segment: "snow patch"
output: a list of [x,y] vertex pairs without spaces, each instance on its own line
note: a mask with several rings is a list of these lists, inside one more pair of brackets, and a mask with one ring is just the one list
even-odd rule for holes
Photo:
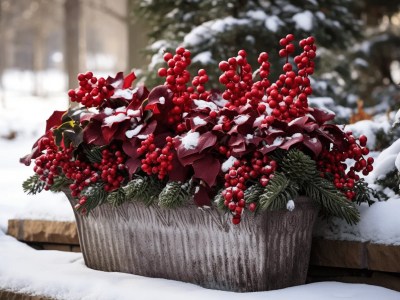
[[217,106],[212,102],[210,102],[202,100],[194,100],[194,104],[200,109],[208,108],[212,110],[217,110]]
[[208,123],[203,119],[198,116],[194,118],[193,117],[193,121],[195,125],[203,125]]
[[136,136],[140,131],[143,127],[143,125],[141,124],[139,125],[135,128],[133,130],[129,130],[125,132],[126,137],[131,138],[134,136]]
[[205,51],[198,54],[194,57],[193,57],[192,61],[193,63],[198,62],[205,65],[208,64],[212,63],[214,60],[212,59],[212,55],[211,51]]
[[307,11],[300,12],[295,14],[292,18],[296,25],[296,28],[302,30],[307,31],[311,31],[313,27],[313,15],[310,11],[306,10]]
[[221,171],[225,173],[226,172],[230,169],[237,160],[238,159],[232,156],[230,156],[221,166]]
[[118,113],[120,114],[110,116],[105,118],[103,122],[104,125],[110,127],[115,123],[118,123],[130,118],[123,113]]
[[238,115],[240,116],[236,116],[234,119],[234,122],[238,125],[244,124],[249,118],[249,116],[247,115]]
[[159,96],[159,103],[163,105],[165,104],[165,97],[161,96],[160,98]]
[[275,16],[269,16],[265,21],[265,27],[269,30],[273,32],[277,32],[278,31],[280,26],[284,24],[283,23],[279,17]]
[[104,113],[107,115],[112,115],[114,111],[112,108],[107,107],[104,109]]
[[287,203],[286,207],[288,211],[293,211],[295,208],[295,204],[293,200],[289,200]]
[[199,132],[197,132],[189,131],[181,140],[183,145],[186,150],[193,149],[198,145],[200,136]]

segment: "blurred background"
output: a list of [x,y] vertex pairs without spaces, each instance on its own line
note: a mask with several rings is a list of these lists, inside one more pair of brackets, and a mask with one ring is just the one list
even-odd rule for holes
[[116,0],[112,1],[90,0],[0,0],[0,107],[3,111],[20,97],[32,96],[42,101],[62,97],[66,106],[68,102],[65,91],[77,85],[76,77],[79,72],[92,71],[99,76],[113,75],[117,72],[134,70],[140,81],[152,86],[163,82],[156,75],[157,69],[163,65],[162,54],[180,45],[186,46],[192,53],[192,72],[200,68],[205,68],[210,77],[210,87],[219,88],[217,62],[236,55],[238,49],[245,49],[254,68],[259,53],[265,51],[269,52],[272,68],[271,80],[277,77],[280,70],[278,57],[279,39],[289,33],[294,33],[298,40],[310,35],[316,36],[318,49],[317,53],[316,72],[312,77],[313,97],[310,103],[336,111],[339,122],[349,123],[381,113],[390,113],[400,106],[400,1],[386,0],[304,0],[238,0],[234,1],[212,0]]

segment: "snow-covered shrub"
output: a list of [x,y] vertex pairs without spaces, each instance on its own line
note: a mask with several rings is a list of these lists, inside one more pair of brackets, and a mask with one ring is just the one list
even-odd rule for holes
[[[131,88],[136,76],[132,73],[125,77],[119,72],[115,78],[97,78],[90,72],[78,76],[79,88],[69,91],[70,100],[80,103],[80,107],[56,112],[48,119],[45,133],[34,145],[31,153],[22,159],[26,165],[35,160],[34,175],[24,183],[25,190],[31,194],[46,189],[69,192],[76,200],[76,209],[85,213],[107,201],[116,205],[132,199],[141,199],[147,203],[170,207],[181,205],[190,200],[202,207],[216,205],[231,214],[233,223],[238,224],[243,214],[261,209],[295,209],[293,200],[300,194],[305,194],[318,203],[323,213],[344,218],[350,223],[356,222],[359,216],[353,202],[369,201],[368,188],[358,173],[366,175],[373,169],[366,136],[357,137],[331,122],[335,114],[308,105],[308,97],[312,92],[309,75],[313,74],[316,49],[313,36],[300,41],[300,53],[293,58],[294,64],[290,63],[289,57],[295,50],[293,34],[280,40],[279,56],[286,59],[282,73],[273,84],[268,79],[270,71],[269,55],[263,51],[258,58],[259,67],[254,73],[244,50],[239,50],[238,55],[218,64],[222,73],[219,79],[223,92],[219,93],[205,89],[209,79],[204,69],[200,69],[192,79],[187,69],[191,62],[191,52],[179,46],[174,53],[164,53],[164,60],[169,67],[158,69],[158,75],[165,78],[165,84],[148,89],[144,86]],[[353,160],[352,166],[347,166],[345,160]]]

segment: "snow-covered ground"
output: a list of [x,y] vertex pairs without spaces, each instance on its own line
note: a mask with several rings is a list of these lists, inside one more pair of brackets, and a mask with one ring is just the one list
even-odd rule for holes
[[78,299],[112,300],[137,299],[144,300],[148,299],[201,300],[245,299],[252,300],[262,299],[275,300],[335,300],[339,299],[356,300],[373,300],[377,299],[396,300],[400,299],[400,293],[380,287],[362,284],[349,284],[334,282],[327,282],[315,283],[273,291],[252,293],[235,293],[205,289],[195,285],[169,280],[143,277],[129,274],[96,271],[85,267],[81,254],[57,251],[35,250],[26,245],[19,242],[0,231],[0,289],[5,289],[27,293],[31,293],[54,298],[71,300]]
[[[0,136],[7,136],[11,132],[16,132],[16,138],[11,140],[0,138],[0,289],[8,289],[28,293],[35,293],[59,299],[161,299],[241,299],[296,299],[300,300],[325,299],[383,299],[387,300],[400,299],[400,293],[379,287],[357,284],[348,284],[331,282],[317,283],[275,291],[243,294],[238,294],[204,289],[195,285],[161,279],[154,279],[119,273],[109,273],[91,270],[85,267],[81,254],[52,251],[37,251],[5,235],[8,218],[25,218],[59,220],[73,220],[73,212],[64,196],[45,192],[35,196],[25,195],[21,188],[22,181],[32,174],[32,169],[19,164],[19,158],[28,153],[33,143],[43,132],[46,120],[53,110],[65,110],[67,106],[67,98],[64,94],[55,95],[47,99],[40,99],[15,93],[7,92],[4,105],[0,105]],[[326,229],[332,237],[356,240],[354,239],[393,244],[400,244],[400,220],[397,216],[400,209],[400,200],[394,197],[387,202],[374,204],[371,208],[361,207],[362,220],[358,226],[348,227],[339,222],[336,227]]]

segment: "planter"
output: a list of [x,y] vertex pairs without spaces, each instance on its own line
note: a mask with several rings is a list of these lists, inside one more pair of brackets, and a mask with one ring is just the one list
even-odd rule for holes
[[312,229],[317,213],[317,209],[308,198],[300,197],[295,200],[296,207],[292,212],[286,211],[264,212],[257,214],[248,214],[238,226],[231,223],[229,216],[214,208],[202,209],[189,205],[175,209],[165,209],[155,206],[147,207],[141,202],[126,202],[118,208],[105,204],[94,209],[88,217],[75,213],[81,247],[86,265],[91,268],[104,271],[113,271],[129,273],[150,277],[157,277],[193,283],[208,288],[241,292],[272,290],[305,283],[310,254]]

